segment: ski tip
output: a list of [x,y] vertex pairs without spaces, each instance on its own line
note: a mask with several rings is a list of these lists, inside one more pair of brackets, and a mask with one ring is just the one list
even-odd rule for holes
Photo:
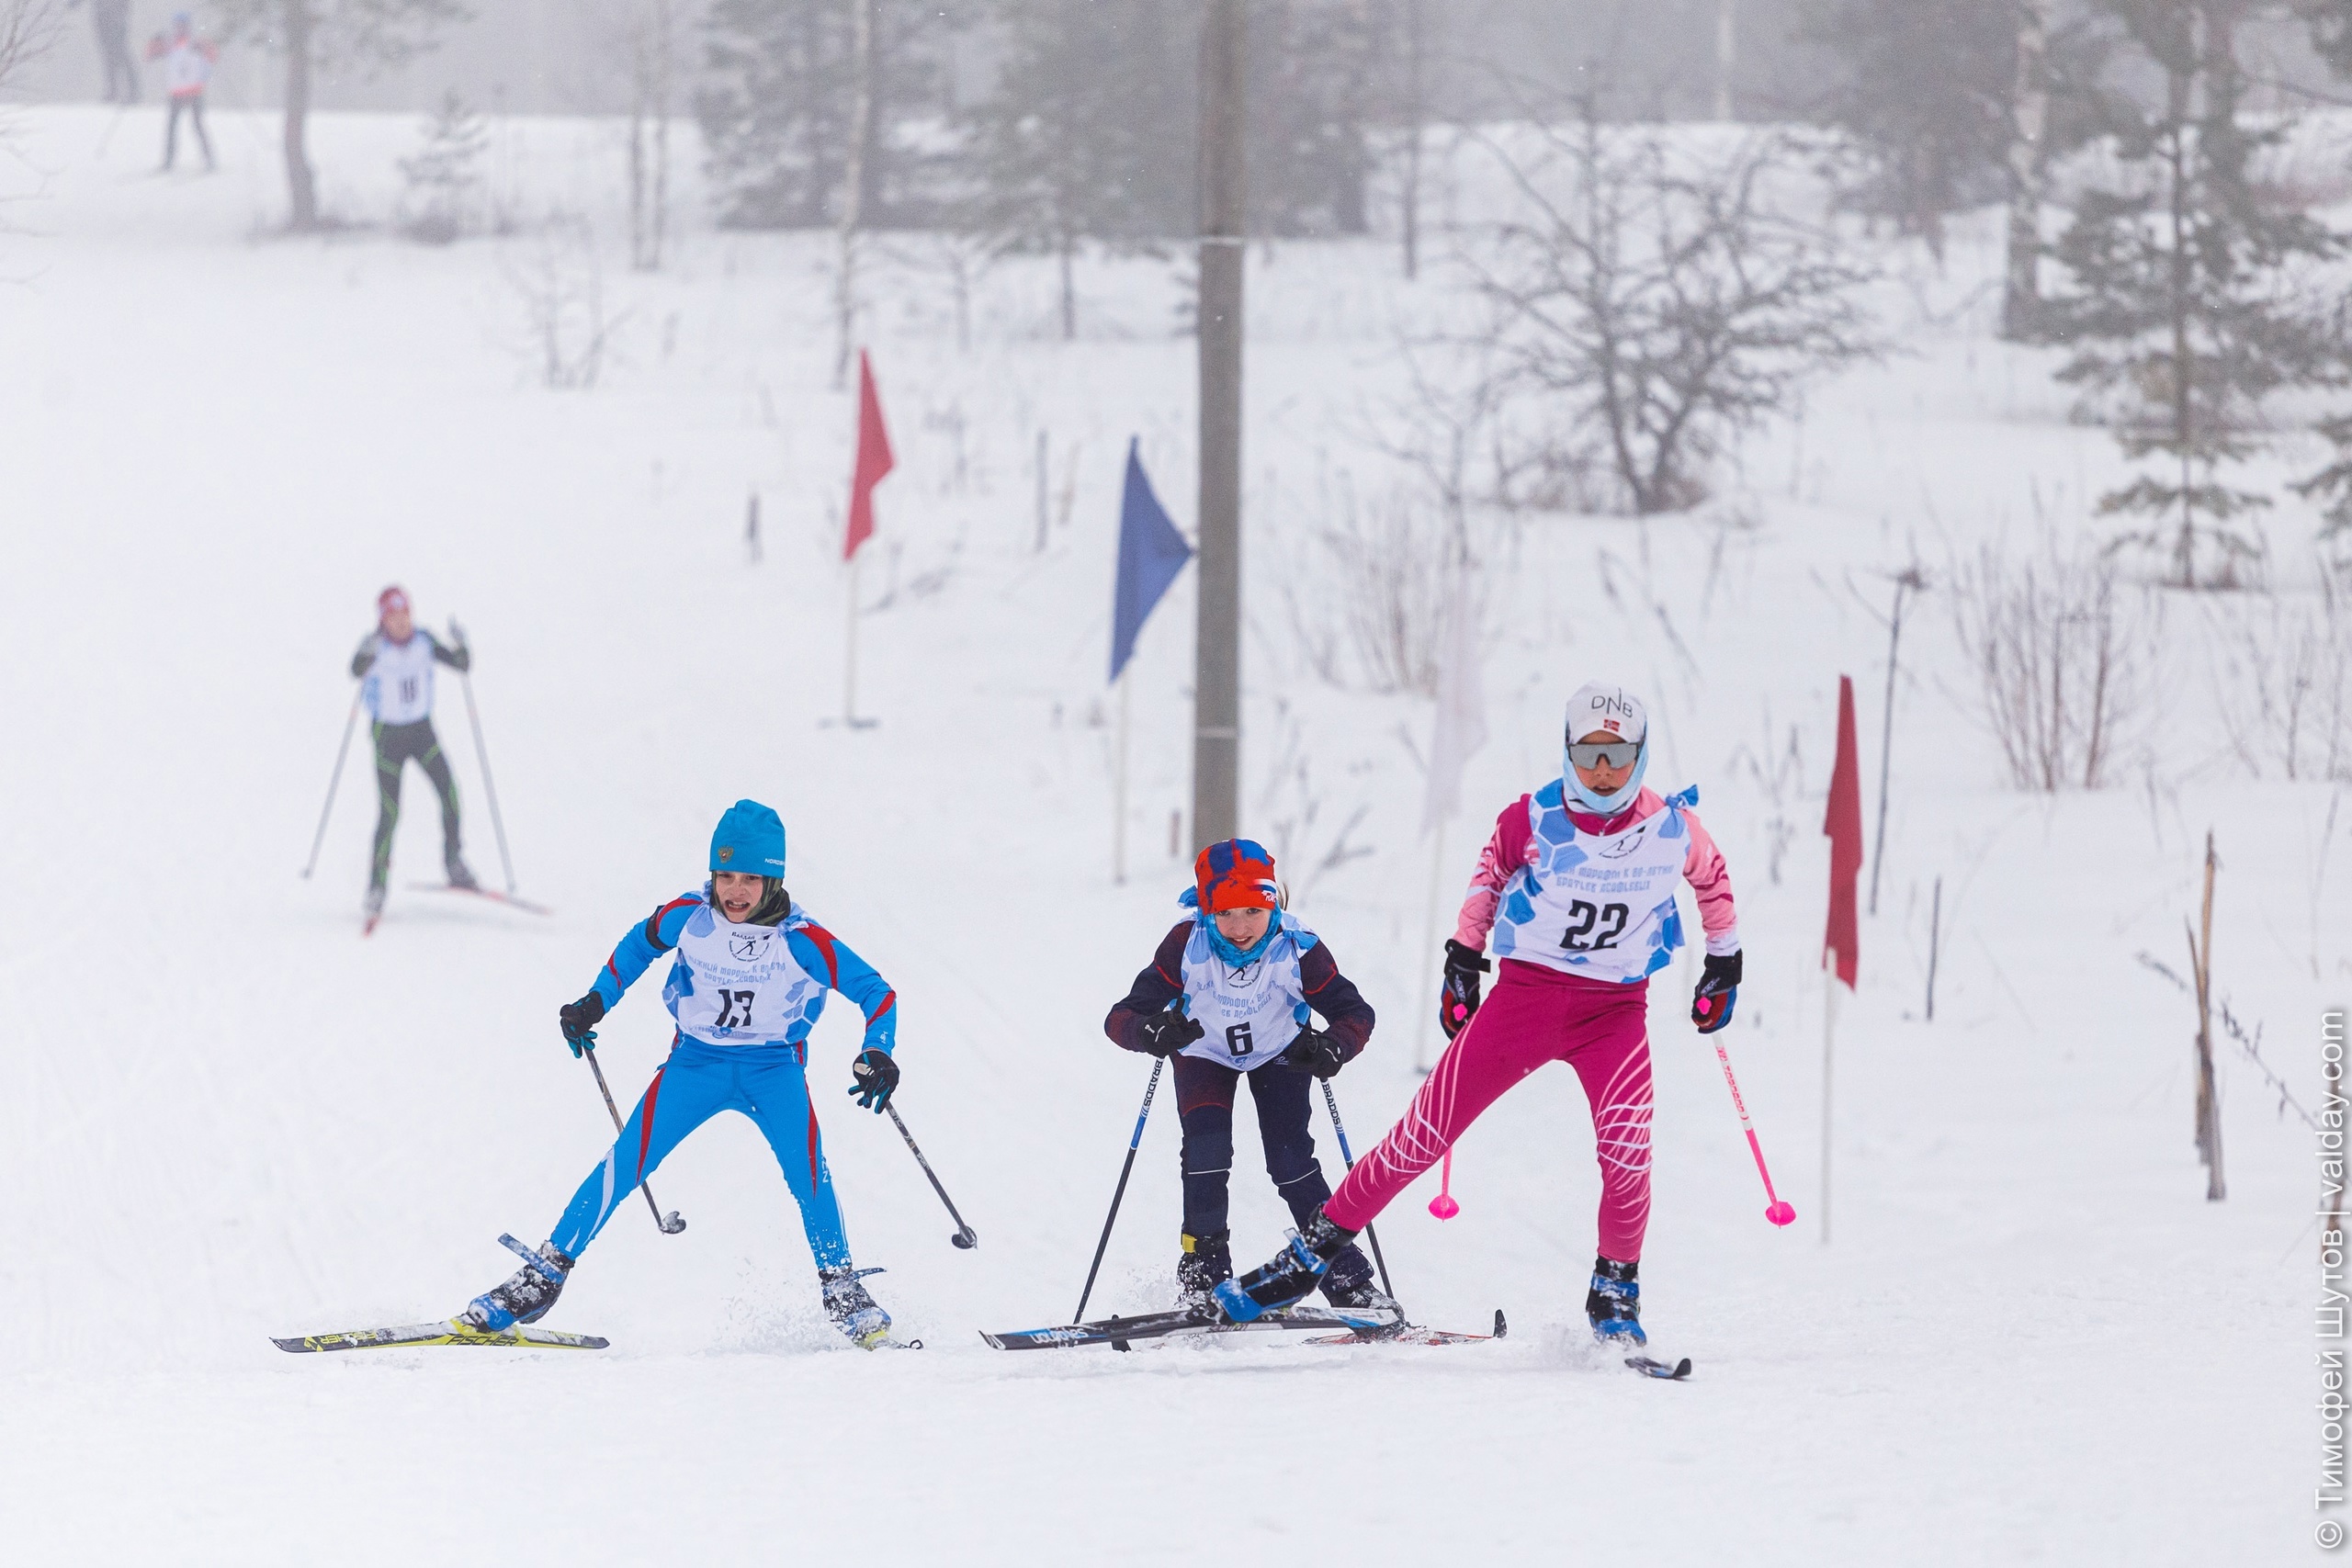
[[1494,1314],[1492,1337],[1498,1339],[1508,1337],[1508,1325],[1503,1309],[1497,1308]]
[[1690,1359],[1686,1357],[1671,1363],[1647,1356],[1632,1356],[1624,1359],[1627,1366],[1648,1376],[1668,1381],[1682,1381],[1690,1376],[1692,1367]]
[[986,1331],[979,1331],[979,1336],[987,1345],[993,1348],[1003,1349],[1007,1348],[1003,1340],[999,1335]]
[[302,1353],[311,1348],[301,1337],[272,1337],[272,1343],[282,1351],[292,1353]]

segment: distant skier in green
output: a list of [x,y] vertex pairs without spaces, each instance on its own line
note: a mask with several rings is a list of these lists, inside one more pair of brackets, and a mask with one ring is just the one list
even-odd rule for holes
[[423,768],[437,794],[441,807],[445,871],[451,887],[472,891],[480,885],[462,859],[459,805],[454,781],[431,721],[435,664],[446,664],[463,674],[470,669],[470,650],[453,620],[454,648],[445,647],[429,632],[414,626],[410,600],[401,588],[392,585],[379,596],[379,625],[361,642],[351,662],[351,673],[363,681],[362,696],[371,716],[379,807],[365,910],[369,928],[382,912],[404,767],[413,759]]

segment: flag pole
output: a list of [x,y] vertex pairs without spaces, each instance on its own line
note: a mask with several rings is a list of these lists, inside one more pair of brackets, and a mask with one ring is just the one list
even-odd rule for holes
[[1125,832],[1127,814],[1130,720],[1129,679],[1123,666],[1118,680],[1118,705],[1114,776],[1114,818],[1113,867],[1114,885],[1124,885],[1125,878]]
[[1437,950],[1440,887],[1442,872],[1443,829],[1446,819],[1442,818],[1431,829],[1432,852],[1427,892],[1423,946],[1424,981],[1420,1016],[1411,1031],[1415,1044],[1415,1072],[1426,1077],[1432,1069],[1425,1058],[1426,1026],[1433,1011],[1430,973],[1426,967],[1428,955]]
[[853,550],[849,564],[847,599],[845,610],[844,727],[856,728],[855,704],[857,639],[856,632],[859,581],[859,555]]
[[1831,1231],[1832,1071],[1838,980],[1838,954],[1834,948],[1826,953],[1825,974],[1824,1055],[1822,1081],[1821,1240],[1825,1246],[1830,1242]]

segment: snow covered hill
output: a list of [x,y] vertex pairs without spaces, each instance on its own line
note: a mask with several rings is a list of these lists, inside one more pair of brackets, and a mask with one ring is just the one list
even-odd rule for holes
[[[1699,1363],[1678,1387],[1625,1376],[1588,1347],[1581,1312],[1597,1179],[1581,1095],[1564,1071],[1506,1099],[1462,1142],[1457,1220],[1427,1215],[1433,1181],[1395,1207],[1381,1235],[1401,1294],[1421,1319],[1476,1329],[1501,1306],[1508,1342],[1462,1349],[1320,1349],[1285,1342],[1010,1358],[974,1332],[1057,1322],[1072,1306],[1143,1088],[1099,1023],[1176,913],[1169,814],[1186,803],[1191,579],[1160,609],[1136,664],[1132,876],[1110,876],[1110,703],[1103,682],[1120,465],[1130,436],[1189,526],[1193,372],[1179,279],[1148,259],[1085,265],[1081,341],[1056,338],[1046,269],[987,277],[960,350],[946,275],[917,241],[892,243],[868,273],[869,343],[899,456],[862,581],[860,706],[879,727],[847,730],[837,558],[854,424],[831,384],[831,247],[823,239],[712,232],[693,205],[672,266],[632,276],[614,253],[619,153],[606,127],[562,120],[502,127],[500,177],[532,232],[424,250],[379,232],[268,236],[274,124],[217,118],[222,171],[148,175],[153,125],[82,108],[29,111],[0,238],[0,1517],[16,1562],[2282,1562],[2307,1550],[2317,1462],[2312,1135],[2225,1050],[2226,1204],[2205,1203],[2191,1145],[2191,1011],[2136,955],[2179,966],[2205,832],[2220,833],[2217,981],[2315,1104],[2321,1007],[2346,994],[2352,871],[2328,785],[2253,781],[2227,756],[2208,610],[2176,602],[2148,671],[2126,784],[2057,797],[2006,788],[1948,605],[1931,592],[1907,634],[1880,909],[1838,1020],[1834,1126],[1823,1133],[1820,835],[1839,674],[1855,677],[1875,814],[1885,572],[2081,526],[2112,444],[2064,420],[2035,355],[1995,343],[1990,231],[1963,236],[1949,275],[1899,276],[1880,293],[1905,351],[1747,443],[1722,495],[1691,516],[1636,524],[1533,514],[1489,523],[1492,739],[1442,848],[1450,895],[1497,808],[1555,773],[1559,704],[1589,675],[1646,689],[1662,723],[1653,783],[1696,784],[1730,862],[1749,955],[1730,1049],[1797,1225],[1775,1232],[1712,1053],[1689,1031],[1689,966],[1654,986],[1657,1190],[1644,1318],[1660,1347]],[[726,1119],[659,1173],[684,1235],[626,1211],[586,1258],[549,1325],[609,1335],[602,1355],[279,1354],[266,1337],[451,1313],[503,1273],[502,1230],[537,1241],[610,1135],[552,1011],[591,981],[624,926],[699,878],[710,823],[749,795],[782,812],[794,891],[897,985],[903,1007],[899,1105],[982,1242],[947,1247],[948,1221],[888,1126],[842,1096],[855,1035],[832,1017],[809,1073],[860,1263],[922,1354],[865,1356],[825,1325],[789,1200],[753,1128]],[[1429,704],[1361,690],[1320,534],[1400,471],[1368,446],[1402,377],[1395,324],[1433,308],[1379,244],[1252,252],[1244,826],[1283,852],[1298,908],[1330,942],[1384,1023],[1337,1084],[1359,1150],[1407,1101],[1430,1007],[1430,845],[1418,835]],[[298,879],[349,701],[350,652],[388,581],[463,623],[513,857],[536,918],[410,890],[431,875],[437,830],[421,779],[409,779],[391,907],[359,941],[369,799],[364,755],[346,763],[324,852]],[[1162,1305],[1178,1236],[1173,1108],[1162,1098],[1095,1301]],[[597,387],[541,386],[528,310],[555,278],[617,324]],[[331,206],[381,216],[413,122],[322,117]],[[650,985],[603,1033],[616,1092],[634,1095],[660,1060],[668,1023]],[[477,759],[454,682],[439,731],[458,759],[470,854],[498,865]],[[1244,1130],[1235,1251],[1253,1260],[1283,1223]],[[1932,887],[1942,877],[1936,1020],[1922,1018]],[[1046,434],[1050,523],[1041,553],[1033,463]],[[763,500],[764,558],[742,540],[746,495]]]

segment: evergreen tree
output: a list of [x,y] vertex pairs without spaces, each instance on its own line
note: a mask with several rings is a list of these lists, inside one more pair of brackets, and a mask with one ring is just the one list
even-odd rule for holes
[[[709,82],[695,105],[724,224],[746,229],[827,227],[838,218],[854,110],[854,13],[842,0],[713,0],[707,21]],[[943,6],[936,0],[876,0],[877,154],[861,167],[861,227],[873,228],[916,225],[936,216],[936,197],[925,187],[930,160],[889,134],[891,128],[931,112],[944,100],[945,34],[965,20],[970,5]]]
[[431,243],[447,244],[465,231],[468,202],[481,180],[476,166],[488,147],[489,132],[480,117],[452,88],[422,130],[422,143],[415,154],[397,161],[417,206],[407,214],[405,227],[411,237]]
[[1901,233],[1924,239],[1940,261],[1945,213],[1985,201],[1997,186],[2012,134],[2010,101],[2016,86],[2017,22],[2012,0],[1815,0],[1804,19],[1802,34],[1828,52],[1841,69],[1819,107],[1828,119],[1849,131],[1873,157],[1873,180],[1859,196],[1865,211],[1893,217]]
[[2083,389],[2086,408],[2105,417],[2130,457],[2154,460],[2132,483],[2100,499],[2100,512],[2144,517],[2146,528],[2123,539],[2163,550],[2179,586],[2235,584],[2260,553],[2241,521],[2269,498],[2225,482],[2222,471],[2253,450],[2255,416],[2273,392],[2325,382],[2341,358],[2340,333],[2312,290],[2312,268],[2341,250],[2340,238],[2313,218],[2267,202],[2250,175],[2253,159],[2285,135],[2282,125],[2249,130],[2237,118],[2243,79],[2233,43],[2242,0],[2099,0],[2118,40],[2161,75],[2162,90],[2151,103],[2106,100],[2116,176],[2084,192],[2054,254],[2072,278],[2072,291],[2048,302],[2044,331],[2074,352],[2059,378]]

